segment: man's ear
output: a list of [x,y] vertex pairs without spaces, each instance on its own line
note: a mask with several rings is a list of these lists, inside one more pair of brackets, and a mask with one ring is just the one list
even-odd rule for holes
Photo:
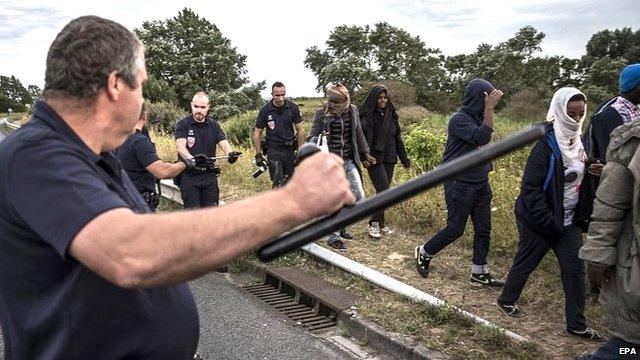
[[122,84],[118,82],[119,78],[117,71],[113,71],[108,74],[106,92],[110,100],[114,101],[118,99]]

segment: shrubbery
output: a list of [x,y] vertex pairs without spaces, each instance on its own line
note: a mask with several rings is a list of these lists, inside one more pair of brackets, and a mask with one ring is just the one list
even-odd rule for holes
[[250,111],[237,116],[235,116],[227,120],[222,126],[227,138],[234,146],[239,145],[251,148],[253,147],[252,143],[252,139],[255,127],[255,121],[257,117],[258,111]]
[[416,91],[414,86],[409,83],[396,80],[384,80],[377,82],[365,82],[359,90],[352,95],[351,102],[357,106],[363,105],[362,104],[373,87],[378,84],[383,84],[388,90],[390,99],[396,108],[415,105],[416,103]]
[[502,114],[506,117],[515,120],[527,120],[536,122],[543,121],[545,118],[548,106],[542,98],[540,94],[534,90],[528,89],[527,90],[523,90],[513,94],[502,111]]
[[149,124],[166,133],[173,133],[176,122],[187,115],[187,113],[174,104],[166,102],[147,102],[146,105]]
[[446,135],[434,134],[421,126],[417,126],[409,132],[404,134],[403,139],[406,149],[414,167],[420,172],[428,171],[434,168],[440,164],[442,155],[446,141]]

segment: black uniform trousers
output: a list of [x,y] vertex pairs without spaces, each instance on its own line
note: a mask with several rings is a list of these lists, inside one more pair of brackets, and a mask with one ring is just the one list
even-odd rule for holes
[[473,253],[473,265],[486,265],[490,242],[491,222],[490,206],[492,197],[492,192],[488,180],[476,183],[457,181],[445,182],[444,187],[446,204],[448,212],[446,227],[436,234],[423,246],[426,253],[430,255],[435,255],[444,248],[463,235],[467,221],[470,215],[474,228]]
[[294,170],[294,162],[296,157],[295,152],[294,145],[281,144],[270,142],[268,145],[267,155],[270,178],[274,187],[278,187],[284,185],[284,184],[292,174]]
[[510,269],[502,292],[498,299],[503,304],[513,304],[518,300],[529,276],[537,267],[547,252],[552,249],[555,254],[559,264],[565,298],[565,312],[567,330],[582,331],[587,327],[584,314],[585,300],[585,275],[583,261],[579,259],[578,254],[579,250],[582,245],[581,229],[574,225],[565,226],[563,235],[556,239],[546,239],[539,236],[528,227],[518,222],[518,227],[520,239],[514,261]]
[[219,201],[219,191],[217,177],[213,170],[202,171],[190,171],[188,170],[183,173],[180,184],[181,197],[182,197],[184,208],[198,208],[210,206],[217,206]]
[[[396,163],[385,163],[379,162],[366,169],[377,194],[389,188],[391,183]],[[384,227],[385,223],[385,213],[383,209],[373,215],[369,222],[370,226],[374,222],[378,223],[380,227]]]

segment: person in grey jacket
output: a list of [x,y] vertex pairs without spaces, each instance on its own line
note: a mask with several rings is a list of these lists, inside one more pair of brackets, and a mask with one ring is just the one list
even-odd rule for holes
[[[576,359],[622,359],[624,354],[638,356],[640,349],[640,212],[640,121],[619,126],[613,132],[606,156],[607,162],[603,170],[597,191],[587,240],[580,250],[579,257],[587,262],[587,272],[591,282],[602,285],[599,299],[607,314],[611,338],[593,353],[580,356]],[[636,95],[640,95],[640,87],[635,89]]]
[[[360,174],[360,166],[368,167],[376,163],[376,159],[370,155],[370,150],[362,130],[357,107],[351,104],[348,88],[341,84],[336,84],[328,87],[326,91],[327,103],[315,111],[313,122],[309,137],[312,138],[324,135],[326,138],[329,152],[337,155],[343,159],[345,173],[357,202],[364,198],[364,191]],[[343,250],[347,247],[340,238],[349,240],[354,237],[345,229],[330,235],[328,239],[328,246],[338,250]]]

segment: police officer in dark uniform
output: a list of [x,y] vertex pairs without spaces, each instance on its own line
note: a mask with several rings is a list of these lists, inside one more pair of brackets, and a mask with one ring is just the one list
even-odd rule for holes
[[155,211],[159,203],[159,194],[156,188],[156,179],[163,179],[172,178],[178,175],[187,168],[184,162],[170,163],[163,162],[157,155],[155,145],[151,140],[144,126],[147,120],[147,114],[143,103],[142,110],[140,117],[135,127],[135,133],[130,136],[115,152],[123,167],[132,182],[140,193],[151,210]]
[[233,150],[217,121],[207,116],[210,107],[209,96],[203,92],[197,92],[192,99],[191,105],[192,115],[182,119],[176,124],[175,135],[177,150],[181,159],[187,164],[187,169],[182,175],[180,181],[180,187],[184,208],[196,208],[208,206],[217,206],[219,199],[219,192],[217,178],[218,169],[211,160],[206,160],[216,155],[216,145],[218,145],[228,157],[228,162],[234,164],[241,153]]
[[[259,112],[255,125],[254,138],[254,145],[256,152],[255,160],[257,166],[262,167],[268,165],[271,180],[274,187],[281,186],[292,173],[294,168],[295,152],[297,148],[301,146],[304,140],[304,131],[302,125],[302,119],[300,111],[296,104],[286,99],[286,90],[284,84],[276,81],[272,86],[272,100],[263,106]],[[262,132],[266,127],[266,152],[261,145]],[[264,153],[266,153],[268,161],[264,158]]]

